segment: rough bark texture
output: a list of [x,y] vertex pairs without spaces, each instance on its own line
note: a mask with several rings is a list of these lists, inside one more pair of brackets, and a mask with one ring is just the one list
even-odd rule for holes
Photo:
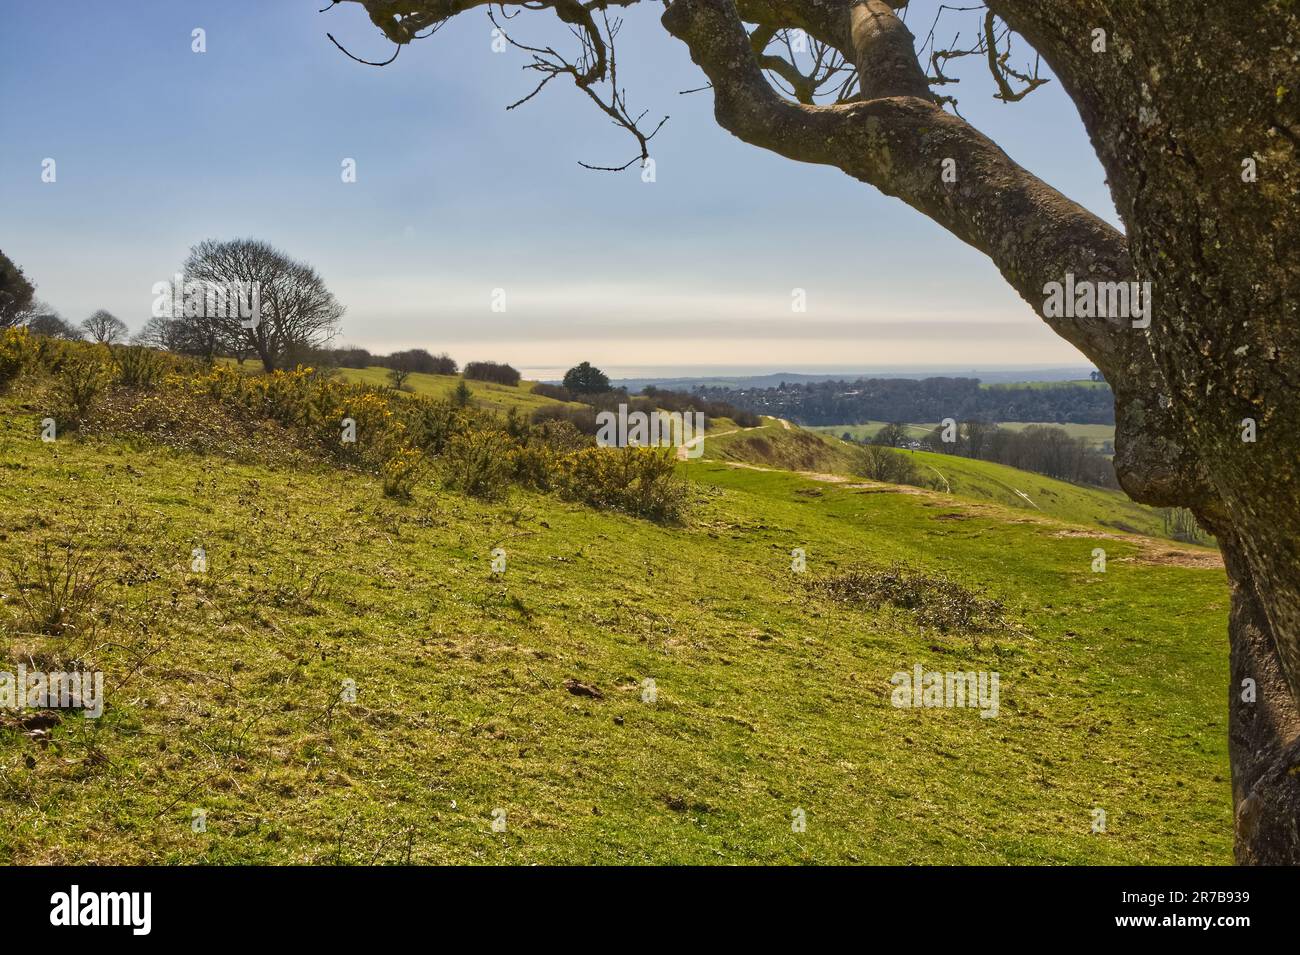
[[[1042,54],[1074,102],[1106,171],[1126,236],[1018,166],[995,143],[935,103],[897,11],[907,0],[671,0],[661,20],[712,82],[717,122],[742,140],[795,160],[830,165],[912,206],[985,254],[1039,315],[1101,368],[1117,394],[1116,469],[1125,491],[1145,504],[1188,506],[1218,537],[1232,584],[1230,730],[1239,862],[1300,863],[1300,388],[1300,6],[1293,0],[988,0],[987,6]],[[789,101],[770,87],[743,24],[802,29],[840,51],[859,71],[862,93],[855,101],[826,107]],[[1129,318],[1056,319],[1044,317],[1044,286],[1068,275],[1097,282],[1151,281],[1155,300],[1149,329],[1134,328]],[[414,31],[482,0],[361,0],[390,39],[406,43]],[[955,160],[958,181],[944,183],[940,164]],[[1257,423],[1257,441],[1241,440],[1246,417]],[[1258,181],[1243,181],[1243,160],[1254,159]],[[1243,700],[1243,680],[1255,680],[1255,702]],[[1105,50],[1097,50],[1097,29],[1105,30]]]
[[[1190,507],[1218,536],[1232,583],[1230,723],[1239,862],[1300,862],[1300,545],[1300,166],[1297,162],[1300,24],[1293,2],[1193,4],[1178,0],[1117,4],[1088,0],[990,0],[989,5],[1043,54],[1078,106],[1126,225],[1135,268],[1155,287],[1155,310],[1147,338],[1159,375],[1116,391],[1122,418],[1134,388],[1167,404],[1173,415],[1161,433],[1191,451],[1197,478],[1173,489],[1168,501]],[[1141,455],[1133,453],[1132,421],[1117,434],[1117,465],[1126,490],[1145,500]],[[1107,54],[1094,52],[1088,34],[1096,26],[1107,30]],[[1242,421],[1250,417],[1259,427],[1255,444],[1242,441]],[[1242,701],[1242,680],[1256,680],[1257,702]],[[1256,162],[1258,182],[1243,182],[1243,160]]]

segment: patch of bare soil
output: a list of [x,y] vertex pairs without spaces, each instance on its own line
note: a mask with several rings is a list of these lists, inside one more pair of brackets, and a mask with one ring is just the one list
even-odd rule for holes
[[1052,534],[1058,538],[1084,538],[1113,540],[1135,544],[1141,549],[1135,557],[1114,558],[1115,561],[1135,560],[1144,564],[1201,568],[1223,568],[1223,561],[1220,552],[1207,549],[1184,547],[1172,542],[1136,535],[1122,535],[1099,531],[1093,532],[1074,529],[1063,529]]

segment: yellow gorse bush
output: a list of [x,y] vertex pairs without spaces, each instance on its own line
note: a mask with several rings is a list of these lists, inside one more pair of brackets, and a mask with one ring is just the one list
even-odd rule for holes
[[26,328],[8,328],[0,336],[0,390],[6,389],[32,360],[32,346],[30,336]]
[[[237,454],[265,446],[269,453],[292,456],[301,450],[344,467],[378,475],[387,496],[408,500],[431,464],[436,464],[445,485],[487,500],[502,497],[512,485],[557,492],[569,499],[656,520],[679,521],[688,499],[671,449],[597,449],[570,424],[530,424],[514,415],[504,420],[480,408],[351,383],[307,366],[265,374],[246,374],[227,362],[206,366],[168,353],[154,353],[157,362],[133,349],[99,350],[82,343],[29,343],[24,330],[0,336],[0,371],[35,365],[54,375],[69,418],[77,422],[88,416],[96,432],[157,440],[172,446]],[[190,400],[177,401],[177,391],[186,393]]]
[[656,520],[679,521],[685,513],[687,501],[685,484],[676,477],[675,449],[669,448],[609,448],[593,447],[565,454],[556,460],[555,482],[562,496],[601,508],[621,510],[631,514]]

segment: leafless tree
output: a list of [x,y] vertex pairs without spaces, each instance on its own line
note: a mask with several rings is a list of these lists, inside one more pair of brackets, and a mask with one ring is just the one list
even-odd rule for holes
[[[1232,590],[1229,735],[1239,861],[1300,863],[1300,552],[1300,84],[1296,62],[1300,7],[1289,0],[1205,3],[1169,0],[988,0],[974,15],[975,40],[938,47],[933,29],[919,46],[904,21],[909,0],[667,0],[660,23],[686,46],[712,90],[716,122],[739,139],[793,160],[831,166],[911,206],[987,256],[1038,315],[1093,362],[1116,391],[1115,469],[1132,498],[1159,507],[1188,507],[1223,550]],[[1047,80],[1010,46],[1041,58],[1075,104],[1103,166],[1126,231],[1119,231],[1028,172],[951,108],[944,63],[982,50],[1000,99],[1009,103]],[[601,110],[630,129],[632,117],[611,98],[613,32],[604,25],[607,10],[636,0],[533,0],[501,6],[515,15],[549,10],[581,35],[578,57],[533,50],[544,83],[565,74],[590,96],[602,85]],[[359,3],[398,50],[483,0],[345,0]],[[1150,282],[1154,295],[1149,316],[1134,317],[1116,309],[1056,310],[1048,290],[1074,280],[1094,284]],[[812,42],[797,54],[784,41],[796,31]],[[642,156],[648,138],[633,128]]]
[[[57,310],[46,301],[38,299],[32,299],[26,305],[9,317],[8,326],[31,326],[32,322],[41,319],[47,319],[51,317],[61,318]],[[6,327],[5,323],[0,322],[0,327]]]
[[175,319],[159,316],[153,316],[146,323],[131,339],[134,344],[170,351],[180,351],[182,337],[181,322]]
[[27,328],[34,334],[52,338],[57,338],[72,341],[82,340],[83,336],[80,330],[56,313],[51,311],[31,316],[26,323]]
[[[334,337],[344,310],[314,269],[266,243],[251,238],[227,241],[207,240],[193,247],[183,267],[185,281],[222,290],[230,307],[197,315],[188,314],[181,320],[190,327],[186,340],[202,344],[209,357],[221,351],[237,355],[250,351],[256,354],[268,372],[305,358],[313,349],[322,347]],[[256,294],[259,314],[253,319],[236,313],[233,305],[242,295]]]
[[97,311],[80,324],[81,329],[88,339],[101,344],[117,344],[125,341],[129,334],[128,326],[122,321],[107,311],[102,309]]

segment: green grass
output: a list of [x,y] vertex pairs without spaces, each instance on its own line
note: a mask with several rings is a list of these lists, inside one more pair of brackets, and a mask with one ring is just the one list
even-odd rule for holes
[[764,416],[762,427],[737,430],[729,434],[717,434],[704,441],[704,457],[752,464],[788,470],[819,471],[835,473],[851,473],[855,460],[853,449],[842,443],[794,426],[786,427],[777,419]]
[[1008,507],[1038,512],[1060,520],[1157,537],[1163,536],[1163,521],[1158,511],[1132,501],[1121,492],[1072,484],[999,464],[930,452],[908,452],[931,473],[938,470],[954,494],[966,498],[991,501]]
[[[1019,431],[1034,425],[1059,428],[1065,431],[1072,437],[1084,438],[1094,447],[1099,448],[1108,442],[1113,445],[1114,425],[1039,422],[1000,422],[999,427],[1014,431]],[[870,421],[861,424],[809,426],[805,429],[840,438],[847,432],[855,441],[871,441],[887,422]],[[907,425],[910,435],[918,439],[938,428],[937,423]]]
[[1038,389],[1047,389],[1077,387],[1092,388],[1108,388],[1109,384],[1103,381],[1099,382],[1088,379],[1080,379],[1078,380],[1043,381],[1003,382],[999,383],[981,382],[980,388],[993,389],[1025,388]]
[[[436,375],[420,373],[411,373],[404,384],[404,390],[410,393],[435,398],[450,398],[460,382],[464,380],[471,392],[473,402],[481,407],[503,413],[514,407],[524,416],[544,406],[562,404],[578,407],[577,403],[561,402],[532,393],[531,389],[537,382],[522,379],[518,385],[511,386],[476,380],[464,379],[459,375]],[[388,368],[373,366],[364,369],[338,368],[339,377],[345,380],[380,387],[391,387]],[[249,361],[242,368],[250,374],[260,373],[261,367],[258,363]],[[233,359],[218,359],[233,366]]]
[[[687,527],[664,527],[523,492],[492,506],[422,484],[409,505],[385,501],[374,478],[335,470],[264,467],[122,444],[38,441],[40,409],[0,401],[0,570],[45,540],[74,539],[108,563],[98,620],[109,701],[100,721],[70,715],[43,734],[0,712],[0,862],[11,863],[1050,863],[1230,863],[1232,820],[1223,706],[1227,589],[1223,571],[1148,563],[1139,544],[1099,537],[1034,513],[930,495],[848,488],[706,459],[685,464],[699,502]],[[920,629],[906,611],[855,609],[811,594],[789,567],[793,547],[807,550],[809,577],[900,561],[1002,599],[1015,626],[997,634],[940,634]],[[985,721],[973,710],[892,708],[890,675],[917,665],[1001,673],[1001,716]],[[11,630],[1,637],[9,660],[49,648]],[[567,679],[598,687],[602,700],[567,693]],[[192,547],[207,548],[208,573],[190,572]],[[1089,571],[1094,546],[1107,548],[1108,573]],[[504,577],[489,572],[494,547],[509,555]],[[1106,833],[1090,833],[1094,807],[1108,812]],[[657,703],[641,702],[643,679],[657,680]],[[207,811],[207,832],[191,832],[192,809]],[[807,811],[807,832],[791,832],[793,809]],[[347,679],[357,682],[356,703],[338,700]],[[496,808],[506,810],[507,831],[491,831]]]
[[[869,421],[865,423],[837,425],[803,426],[805,430],[827,435],[841,439],[847,432],[854,441],[870,442],[887,423],[882,421]],[[939,425],[935,424],[910,424],[906,426],[910,435],[918,440],[933,431]]]
[[[523,380],[515,386],[465,379],[458,375],[438,375],[412,373],[405,382],[405,389],[415,394],[436,398],[450,398],[460,382],[464,381],[471,391],[473,401],[482,407],[501,412],[515,408],[522,414],[528,414],[544,406],[562,404],[576,405],[532,394],[531,389],[535,382]],[[377,386],[390,386],[387,368],[371,367],[364,369],[340,369],[340,376],[347,380]]]
[[[912,457],[926,477],[935,479],[941,489],[973,501],[986,501],[1079,524],[1158,537],[1165,536],[1161,512],[1134,502],[1120,491],[1076,485],[995,463],[929,452],[899,451]],[[763,429],[715,437],[705,442],[705,457],[797,470],[855,475],[851,448],[826,429],[800,429],[784,430],[769,420]]]
[[1094,424],[1035,422],[1003,422],[998,425],[1009,430],[1020,431],[1030,426],[1037,425],[1059,428],[1066,431],[1071,437],[1084,438],[1093,448],[1100,448],[1108,444],[1113,447],[1115,432],[1115,425]]

